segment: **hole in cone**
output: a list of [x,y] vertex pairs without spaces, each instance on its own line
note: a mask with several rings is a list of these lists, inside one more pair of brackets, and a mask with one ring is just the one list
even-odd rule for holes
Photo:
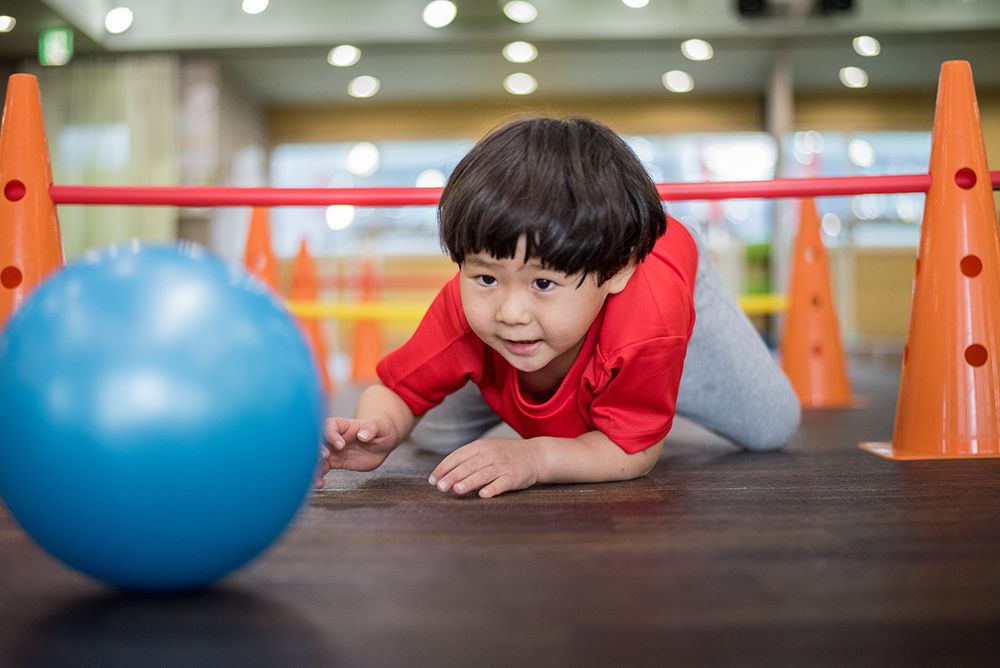
[[807,263],[814,263],[816,255],[814,249],[810,246],[806,246],[804,250],[804,257]]
[[977,179],[976,174],[971,168],[963,167],[956,172],[955,177],[955,181],[958,186],[964,189],[969,189],[975,186]]
[[985,364],[988,358],[988,354],[986,348],[979,344],[972,344],[965,349],[965,360],[972,366],[979,367]]
[[13,289],[18,287],[21,283],[23,279],[23,274],[17,267],[9,266],[3,269],[0,273],[0,285],[7,289]]
[[818,357],[822,355],[822,348],[820,344],[814,344],[811,349],[811,351],[813,355]]
[[17,201],[23,198],[26,193],[26,187],[24,183],[15,179],[7,182],[4,187],[4,196],[10,201]]
[[920,271],[920,262],[919,257],[918,257],[915,262],[915,276],[918,276]]
[[821,297],[818,295],[813,295],[811,301],[811,303],[814,308],[818,308],[821,306],[822,302]]
[[960,263],[960,267],[963,274],[968,277],[974,277],[979,275],[982,269],[982,262],[976,255],[968,255],[963,258]]

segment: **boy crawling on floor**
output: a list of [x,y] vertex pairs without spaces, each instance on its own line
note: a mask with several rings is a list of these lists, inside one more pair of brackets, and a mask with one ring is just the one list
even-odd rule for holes
[[[443,288],[411,338],[377,365],[381,383],[362,392],[353,418],[329,417],[318,483],[330,469],[374,470],[407,437],[422,447],[448,453],[428,478],[439,491],[490,497],[538,484],[629,480],[649,473],[678,413],[752,451],[779,449],[797,427],[801,409],[791,386],[742,311],[727,292],[701,244],[685,226],[665,214],[653,182],[626,143],[608,128],[588,119],[531,118],[506,124],[479,141],[455,168],[441,197],[439,211],[441,241],[460,270]],[[520,438],[486,438],[482,436],[502,420],[511,426]]]

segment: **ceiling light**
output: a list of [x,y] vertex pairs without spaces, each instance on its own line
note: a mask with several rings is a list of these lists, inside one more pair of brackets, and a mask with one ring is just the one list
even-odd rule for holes
[[378,148],[373,144],[369,142],[358,142],[350,150],[346,158],[346,166],[349,172],[355,175],[364,177],[370,176],[376,172],[380,164],[380,154]]
[[348,91],[349,95],[359,98],[366,98],[374,96],[378,91],[380,87],[380,82],[377,78],[367,75],[362,75],[351,80],[348,85]]
[[874,164],[875,158],[875,152],[873,146],[868,142],[862,139],[856,138],[849,142],[847,151],[849,160],[856,166],[864,168],[870,167]]
[[0,15],[0,33],[4,33],[9,32],[13,30],[16,24],[16,20],[14,17],[7,15]]
[[325,214],[326,223],[329,229],[334,230],[342,230],[349,226],[353,223],[355,216],[355,207],[352,205],[331,205],[327,207]]
[[622,3],[628,7],[633,8],[643,8],[649,4],[649,0],[622,0]]
[[687,58],[694,61],[706,61],[711,59],[714,55],[714,51],[710,43],[704,40],[698,39],[691,39],[684,41],[681,45],[681,52]]
[[880,43],[876,38],[869,36],[864,35],[853,38],[852,42],[853,48],[860,55],[870,57],[879,55],[880,51]]
[[425,6],[422,16],[424,23],[433,28],[441,28],[450,24],[455,18],[457,14],[457,8],[455,4],[449,0],[434,0]]
[[529,74],[520,72],[509,75],[503,80],[503,87],[510,93],[516,95],[525,95],[533,93],[537,88],[537,82],[535,78]]
[[260,14],[268,8],[269,0],[243,0],[242,5],[242,10],[246,13],[252,15]]
[[361,51],[358,47],[348,44],[344,44],[335,47],[330,50],[327,57],[327,61],[330,65],[340,67],[348,67],[357,63],[360,59],[361,55]]
[[112,34],[121,34],[131,27],[133,20],[133,13],[128,7],[116,7],[107,12],[105,19],[105,27],[108,32]]
[[692,90],[694,86],[692,76],[686,72],[679,70],[672,70],[663,74],[662,78],[662,82],[665,88],[671,92],[680,93],[688,92]]
[[842,221],[836,214],[828,212],[829,213],[824,214],[821,221],[821,227],[824,233],[831,237],[836,237],[842,232]]
[[868,76],[865,70],[857,67],[844,67],[839,70],[839,79],[844,86],[850,88],[865,88],[868,84]]
[[511,20],[518,23],[529,23],[533,21],[537,18],[537,10],[534,5],[529,2],[518,0],[514,0],[506,3],[503,7],[503,12],[506,17]]
[[536,47],[529,42],[521,41],[515,41],[506,45],[502,50],[502,54],[506,60],[516,63],[526,63],[535,60],[538,54]]
[[420,172],[416,179],[415,184],[416,187],[444,187],[446,178],[443,172],[437,169],[430,168]]

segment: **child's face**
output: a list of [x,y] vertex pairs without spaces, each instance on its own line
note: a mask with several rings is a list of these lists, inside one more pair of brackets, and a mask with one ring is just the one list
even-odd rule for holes
[[534,258],[524,262],[525,240],[521,237],[514,258],[498,259],[486,253],[467,255],[462,265],[460,283],[464,313],[474,332],[513,366],[526,375],[541,372],[540,376],[558,382],[568,371],[576,357],[591,324],[599,312],[607,296],[622,291],[632,271],[624,270],[599,287],[590,274],[580,283],[580,274],[570,275],[545,268]]

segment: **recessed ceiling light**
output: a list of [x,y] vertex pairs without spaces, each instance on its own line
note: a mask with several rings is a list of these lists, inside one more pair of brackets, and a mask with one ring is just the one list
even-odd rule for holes
[[449,0],[434,0],[426,5],[423,11],[422,17],[424,22],[430,27],[435,28],[441,28],[450,24],[455,18],[457,14],[457,8],[455,4]]
[[242,5],[242,10],[246,13],[252,15],[260,14],[268,8],[269,0],[243,0]]
[[863,35],[854,38],[852,41],[853,49],[860,55],[870,57],[879,55],[880,51],[880,42],[872,36]]
[[330,65],[340,67],[348,67],[357,63],[360,59],[361,55],[361,51],[358,47],[347,44],[343,44],[335,47],[330,50],[327,57],[327,61]]
[[506,17],[511,20],[518,23],[529,23],[533,21],[537,18],[538,11],[532,3],[521,0],[514,0],[506,3],[503,7],[503,12]]
[[686,72],[679,70],[672,70],[663,74],[662,79],[663,86],[669,91],[677,93],[683,93],[691,91],[694,86],[692,76]]
[[424,170],[418,174],[415,183],[415,187],[443,187],[446,182],[446,176],[442,171],[432,168]]
[[16,20],[14,17],[7,15],[0,15],[0,33],[4,33],[9,32],[13,30],[16,24]]
[[534,61],[537,58],[538,52],[535,46],[528,42],[522,41],[515,41],[506,45],[501,52],[504,58],[511,62],[518,63],[525,63]]
[[694,61],[706,61],[712,59],[714,52],[713,48],[709,42],[701,39],[689,39],[681,43],[681,52],[687,58]]
[[374,96],[378,91],[380,87],[380,81],[375,77],[367,75],[362,75],[351,80],[348,85],[348,91],[349,95],[359,98],[366,98]]
[[357,176],[367,177],[372,175],[378,170],[380,163],[380,152],[376,145],[369,142],[357,142],[349,151],[345,161],[345,164],[349,172]]
[[850,88],[863,88],[867,86],[869,81],[866,71],[860,68],[851,66],[839,69],[839,79],[844,86]]
[[329,229],[336,231],[344,229],[351,225],[354,221],[356,213],[354,205],[331,205],[326,208],[325,216],[326,222]]
[[864,139],[856,138],[850,141],[848,145],[847,152],[849,160],[856,166],[864,168],[871,167],[875,161],[875,152],[874,147]]
[[108,32],[112,34],[119,34],[123,33],[129,29],[133,22],[133,13],[128,7],[116,7],[107,12],[105,19],[105,27]]
[[529,74],[520,72],[509,75],[503,80],[503,87],[510,93],[516,95],[525,95],[533,93],[537,88],[537,80]]
[[641,8],[645,7],[649,4],[649,0],[622,0],[622,3],[631,8]]

